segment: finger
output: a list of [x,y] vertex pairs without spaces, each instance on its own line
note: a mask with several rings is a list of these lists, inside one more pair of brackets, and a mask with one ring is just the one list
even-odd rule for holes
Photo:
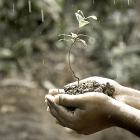
[[51,89],[50,91],[49,89],[49,93],[45,95],[45,101],[47,104],[47,96],[50,95],[54,96],[58,94],[64,94],[66,92],[62,89]]
[[[63,126],[57,119],[55,119],[55,123],[59,125]],[[64,126],[64,127],[65,127],[66,126]]]
[[47,100],[46,98],[45,101],[46,105],[48,101]]
[[[46,99],[45,102],[48,102],[49,99],[51,102],[54,102],[54,96],[52,96],[52,95],[48,94],[45,96],[45,99]],[[47,100],[47,101],[46,100]]]
[[54,100],[58,100],[59,105],[61,105],[65,107],[71,107],[82,108],[84,103],[83,98],[84,100],[83,95],[74,95],[62,94],[60,95],[56,95],[54,98]]
[[51,103],[48,102],[48,105],[50,109],[50,112],[52,115],[54,117],[58,120],[59,124],[65,127],[66,127],[67,122],[66,124],[65,119],[62,119],[57,112],[53,107]]
[[[72,86],[77,85],[78,87],[78,81],[71,83],[65,86]],[[79,85],[80,85],[86,82],[86,80],[84,79],[79,81]]]
[[45,101],[47,104],[49,99],[50,101],[51,102],[56,102],[54,103],[59,104],[59,99],[54,97],[55,96],[53,96],[49,94],[47,95],[46,96],[46,100]]
[[48,99],[52,101],[53,103],[54,101],[54,96],[47,94],[45,97],[45,103],[48,104]]
[[56,119],[55,118],[55,123],[61,126],[65,127],[67,126],[65,126]]
[[52,107],[54,108],[58,115],[60,117],[66,121],[68,121],[73,117],[73,113],[69,111],[68,110],[67,108],[60,105],[58,105],[50,100],[48,100],[48,102],[51,106]]
[[49,89],[49,94],[53,96],[59,94],[64,94],[66,92],[62,89],[51,89],[50,91]]
[[50,112],[50,108],[48,107],[47,106],[47,111]]
[[56,119],[55,118],[55,123],[60,125],[59,121]]

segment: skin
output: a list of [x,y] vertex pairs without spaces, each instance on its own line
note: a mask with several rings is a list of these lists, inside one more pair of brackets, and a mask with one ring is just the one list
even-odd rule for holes
[[[113,98],[117,100],[133,107],[140,110],[140,91],[136,90],[126,87],[123,86],[119,84],[115,81],[107,78],[97,77],[93,76],[95,77],[91,77],[81,80],[80,83],[81,84],[86,82],[95,80],[96,81],[100,83],[100,84],[104,84],[102,83],[106,84],[108,82],[115,87],[115,91],[113,97]],[[51,89],[49,92],[49,94],[55,96],[57,94],[63,94],[65,93],[63,89],[59,89],[59,91],[58,93],[58,89]],[[79,83],[77,82],[73,82],[75,83],[71,83],[68,85],[76,85]],[[47,100],[46,101],[47,103]]]
[[[76,131],[77,133],[86,135],[94,133],[110,127],[117,126],[126,129],[140,137],[140,133],[139,135],[140,129],[140,104],[136,102],[140,99],[139,91],[124,87],[120,85],[116,82],[112,80],[104,78],[98,77],[91,77],[80,81],[80,84],[84,82],[86,82],[90,80],[95,80],[100,83],[104,83],[108,82],[115,87],[115,91],[114,95],[115,99],[111,98],[104,94],[95,92],[92,92],[79,95],[70,95],[64,94],[64,90],[57,90],[59,89],[50,90],[48,95],[46,95],[46,103],[48,104],[50,112],[56,119],[57,120],[56,122],[65,127],[68,127]],[[68,111],[67,107],[75,107],[76,109],[74,112],[70,111]],[[78,83],[76,82],[71,84],[74,85]],[[131,96],[134,100],[130,100]],[[135,98],[133,98],[134,95]]]

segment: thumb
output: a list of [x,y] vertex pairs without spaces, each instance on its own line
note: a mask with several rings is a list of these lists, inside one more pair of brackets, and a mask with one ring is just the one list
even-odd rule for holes
[[73,95],[63,94],[59,94],[61,95],[56,95],[54,99],[54,100],[56,103],[65,107],[72,107],[81,108],[83,106],[84,102],[84,100],[83,102],[81,96],[83,95]]

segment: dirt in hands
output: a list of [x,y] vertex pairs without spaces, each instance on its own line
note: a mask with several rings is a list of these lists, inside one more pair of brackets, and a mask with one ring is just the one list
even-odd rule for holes
[[[113,85],[109,85],[111,84],[108,82],[105,84],[101,84],[95,81],[91,81],[77,85],[68,85],[64,86],[64,90],[66,94],[72,95],[76,95],[83,94],[89,92],[98,92],[100,93],[98,94],[103,93],[113,98],[113,95],[115,91],[115,89]],[[69,108],[70,111],[74,111],[76,109],[74,108]]]

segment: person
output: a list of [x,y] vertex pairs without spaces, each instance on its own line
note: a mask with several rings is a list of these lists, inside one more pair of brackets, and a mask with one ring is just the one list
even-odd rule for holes
[[[101,84],[108,82],[112,85],[114,86],[115,90],[114,94],[112,98],[102,93],[94,92],[90,92],[83,94],[77,95],[73,95],[63,94],[65,93],[63,89],[51,89],[47,95],[45,97],[45,101],[48,105],[48,109],[52,115],[56,118],[56,123],[62,125],[62,126],[70,128],[77,132],[77,133],[87,135],[100,131],[107,128],[117,126],[125,129],[131,132],[140,137],[140,91],[125,87],[119,84],[115,81],[110,79],[99,77],[91,77],[80,81],[80,84],[90,81],[94,80]],[[72,107],[77,108],[73,111],[68,110],[68,107]],[[70,84],[71,85],[77,85],[78,83],[79,82],[75,82]]]

